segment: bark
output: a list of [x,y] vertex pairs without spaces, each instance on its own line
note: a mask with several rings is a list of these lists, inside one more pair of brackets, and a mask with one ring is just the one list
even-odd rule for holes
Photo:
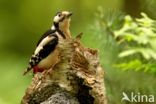
[[55,65],[50,73],[46,73],[47,71],[40,73],[35,74],[33,78],[31,83],[26,90],[25,94],[21,101],[21,104],[106,104],[107,102],[105,92],[106,94],[104,83],[104,72],[100,64],[97,50],[95,50],[88,48],[84,47],[80,42],[81,34],[74,39],[66,40],[60,44],[59,49],[60,49],[60,53],[59,57],[60,61]]

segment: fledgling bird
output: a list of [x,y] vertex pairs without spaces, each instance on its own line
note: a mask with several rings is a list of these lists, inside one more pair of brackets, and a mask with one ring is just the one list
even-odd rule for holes
[[29,65],[26,70],[23,74],[24,75],[30,71],[32,68],[34,74],[38,72],[43,72],[45,70],[52,68],[58,61],[59,51],[57,46],[58,46],[62,39],[67,39],[71,38],[70,29],[69,31],[70,23],[70,17],[72,14],[71,12],[67,11],[62,11],[60,12],[59,12],[54,16],[53,23],[52,27],[46,32],[45,32],[39,40],[37,44],[37,46],[33,54],[30,59],[29,64]]

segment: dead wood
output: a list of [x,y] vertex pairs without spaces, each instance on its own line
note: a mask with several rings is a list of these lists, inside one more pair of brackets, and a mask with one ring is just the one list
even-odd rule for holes
[[74,39],[67,40],[61,43],[59,47],[60,51],[60,59],[59,63],[56,64],[51,73],[47,74],[45,74],[45,72],[41,73],[37,73],[32,79],[31,83],[26,90],[24,97],[22,99],[21,104],[106,104],[107,102],[105,92],[106,94],[104,83],[104,71],[101,66],[99,61],[98,52],[97,50],[92,49],[84,47],[80,42],[80,39],[82,34],[80,34]]

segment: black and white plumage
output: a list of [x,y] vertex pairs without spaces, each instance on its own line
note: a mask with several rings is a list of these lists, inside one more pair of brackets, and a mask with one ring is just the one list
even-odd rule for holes
[[52,67],[57,63],[59,59],[58,58],[59,53],[58,46],[61,40],[66,39],[71,37],[70,34],[69,28],[70,24],[70,17],[72,13],[67,11],[61,11],[63,12],[58,12],[54,18],[53,23],[54,21],[53,25],[50,30],[49,30],[42,35],[42,36],[39,40],[37,44],[37,46],[33,54],[30,59],[29,64],[29,65],[24,73],[24,75],[32,69],[34,73],[41,72]]

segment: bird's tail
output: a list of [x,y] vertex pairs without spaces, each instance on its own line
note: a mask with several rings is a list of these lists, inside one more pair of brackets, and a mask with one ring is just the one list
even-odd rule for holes
[[30,71],[32,67],[29,65],[25,71],[24,70],[23,75],[25,75]]

